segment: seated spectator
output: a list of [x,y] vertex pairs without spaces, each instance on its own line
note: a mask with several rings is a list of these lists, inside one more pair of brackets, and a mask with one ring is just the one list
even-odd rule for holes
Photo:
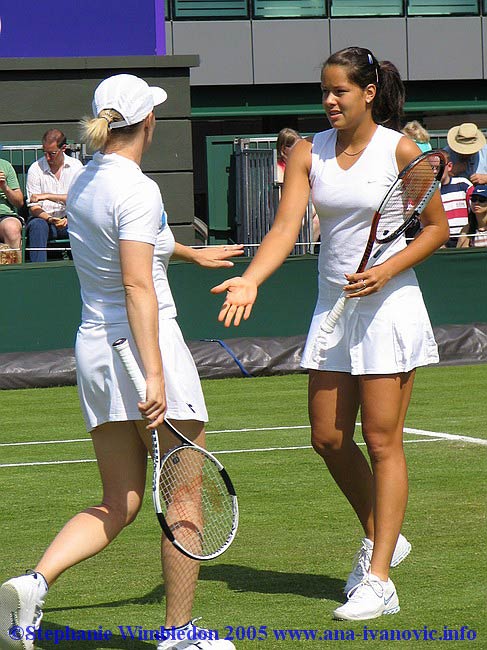
[[[284,174],[287,161],[290,152],[292,148],[301,138],[301,136],[298,132],[291,128],[285,127],[279,132],[276,143],[277,157],[277,181],[282,185],[284,178]],[[311,203],[312,215],[312,242],[315,243],[319,241],[320,237],[320,227],[319,220],[314,207]]]
[[418,146],[422,152],[430,151],[432,148],[430,142],[430,136],[427,130],[417,121],[413,120],[405,124],[401,132],[405,135],[411,138]]
[[485,137],[475,123],[464,123],[450,129],[447,135],[448,147],[444,148],[448,151],[453,167],[453,176],[463,176],[469,179],[474,185],[487,184],[487,146]]
[[7,245],[13,252],[7,257],[14,263],[18,263],[22,262],[21,246],[23,218],[16,213],[24,204],[23,192],[20,188],[16,173],[10,162],[0,159],[0,242]]
[[297,141],[301,139],[300,133],[291,128],[285,127],[279,132],[276,143],[277,157],[277,179],[279,183],[282,183],[284,178],[284,173],[289,153]]
[[443,204],[448,220],[450,231],[450,239],[446,242],[445,247],[450,248],[455,248],[459,243],[459,236],[462,230],[468,223],[468,215],[469,211],[468,198],[469,188],[473,187],[470,181],[466,178],[452,175],[453,164],[450,159],[447,151],[445,151],[447,162],[441,181],[440,191]]
[[487,247],[487,185],[476,185],[470,196],[470,210],[468,218],[468,223],[462,230],[462,235],[459,240],[458,247],[462,248],[469,247]]
[[80,161],[66,155],[66,137],[59,129],[50,129],[44,134],[42,141],[44,156],[30,166],[27,175],[27,185],[26,190],[29,203],[30,216],[27,226],[27,233],[30,251],[30,262],[45,262],[47,258],[47,245],[48,241],[68,238],[68,233],[65,203],[68,189],[77,172],[83,165]]

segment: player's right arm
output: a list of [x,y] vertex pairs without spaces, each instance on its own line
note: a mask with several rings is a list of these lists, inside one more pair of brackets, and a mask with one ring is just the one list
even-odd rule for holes
[[158,310],[158,304],[153,282],[152,269],[154,245],[148,243],[128,240],[120,240],[120,258],[122,277],[129,323],[144,368],[147,385],[147,392],[146,401],[139,404],[139,408],[143,416],[151,421],[147,428],[155,428],[163,422],[166,404],[162,363],[159,345]]
[[255,256],[242,277],[231,278],[211,289],[212,293],[228,292],[217,320],[223,322],[227,328],[233,323],[238,327],[243,317],[244,321],[249,317],[257,296],[258,288],[266,279],[280,267],[291,251],[297,239],[308,203],[310,190],[309,175],[311,164],[311,142],[301,139],[293,148],[287,162],[281,198],[273,225],[259,247]]

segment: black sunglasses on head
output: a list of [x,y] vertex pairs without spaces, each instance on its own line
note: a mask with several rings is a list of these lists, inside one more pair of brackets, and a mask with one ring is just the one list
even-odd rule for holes
[[472,203],[486,203],[487,201],[487,197],[478,195],[472,195],[471,199],[470,199]]

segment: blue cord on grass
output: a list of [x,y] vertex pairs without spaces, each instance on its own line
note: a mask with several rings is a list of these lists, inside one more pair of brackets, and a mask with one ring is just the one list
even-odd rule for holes
[[203,341],[208,342],[215,342],[221,345],[225,349],[235,362],[245,377],[252,377],[252,374],[247,371],[241,362],[232,350],[223,340],[219,339],[202,339]]

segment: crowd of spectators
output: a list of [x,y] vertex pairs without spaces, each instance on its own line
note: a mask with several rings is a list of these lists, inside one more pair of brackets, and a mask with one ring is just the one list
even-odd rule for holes
[[[44,155],[30,166],[27,173],[26,194],[24,198],[15,170],[10,162],[0,158],[0,263],[18,263],[22,261],[22,237],[24,231],[27,242],[26,262],[46,262],[48,245],[54,241],[65,240],[68,246],[68,227],[65,205],[68,188],[82,163],[77,159],[68,155],[66,137],[59,129],[50,129],[42,136],[42,147]],[[447,136],[447,145],[444,150],[448,160],[441,182],[441,195],[450,226],[450,238],[444,247],[459,248],[487,246],[487,144],[485,136],[476,124],[470,122],[450,127]],[[282,183],[287,157],[292,147],[301,136],[291,129],[283,129],[278,136],[277,147],[277,174]],[[430,134],[418,121],[414,120],[404,125],[402,132],[416,142],[421,151],[431,150]],[[316,218],[313,222],[313,241],[319,241],[319,225]]]
[[[475,123],[462,123],[449,129],[447,136],[447,145],[443,150],[447,158],[447,164],[441,180],[440,192],[449,223],[450,237],[446,244],[445,248],[487,247],[487,144],[485,136]],[[421,151],[431,150],[429,133],[417,121],[407,123],[402,132],[416,142]]]

